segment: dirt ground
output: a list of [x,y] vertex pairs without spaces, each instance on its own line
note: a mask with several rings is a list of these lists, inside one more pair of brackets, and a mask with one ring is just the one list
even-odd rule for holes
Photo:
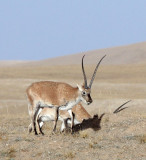
[[[13,160],[34,160],[38,159],[47,160],[64,160],[68,159],[83,160],[146,160],[146,80],[146,66],[135,66],[135,68],[126,66],[121,69],[121,66],[116,66],[102,67],[98,73],[95,81],[93,84],[92,97],[94,101],[90,106],[83,105],[91,115],[98,114],[99,118],[104,113],[105,113],[100,122],[100,127],[98,131],[94,131],[91,129],[82,130],[73,134],[67,133],[60,133],[59,131],[61,123],[58,123],[56,134],[52,134],[52,122],[49,122],[44,125],[43,130],[45,134],[44,136],[40,135],[36,136],[32,133],[28,135],[28,125],[30,124],[30,120],[27,109],[27,101],[25,91],[28,86],[33,82],[43,80],[51,80],[64,81],[73,85],[82,82],[82,77],[78,66],[73,67],[72,70],[66,66],[67,67],[58,67],[46,68],[46,70],[43,68],[13,68],[0,68],[0,121],[0,160],[10,159]],[[128,100],[132,100],[124,107],[128,107],[115,115],[113,111],[120,105]],[[89,78],[92,73],[92,68],[88,67],[86,69]]]

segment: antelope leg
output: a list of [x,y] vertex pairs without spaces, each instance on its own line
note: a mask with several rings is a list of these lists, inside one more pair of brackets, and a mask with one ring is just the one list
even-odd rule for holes
[[57,131],[56,130],[57,123],[59,115],[59,107],[55,107],[55,119],[54,123],[53,132]]

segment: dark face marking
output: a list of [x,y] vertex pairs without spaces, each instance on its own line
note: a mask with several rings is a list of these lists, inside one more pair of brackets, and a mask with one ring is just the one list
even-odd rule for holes
[[82,96],[88,105],[92,103],[92,99],[90,95],[90,91],[91,93],[90,89],[86,89],[82,91]]

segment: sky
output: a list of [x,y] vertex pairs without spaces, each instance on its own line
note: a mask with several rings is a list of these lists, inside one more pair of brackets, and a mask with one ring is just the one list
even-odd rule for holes
[[98,49],[124,45],[146,41],[146,0],[59,0],[61,1],[53,0],[1,0],[0,3],[0,60],[40,60],[55,57],[83,52]]

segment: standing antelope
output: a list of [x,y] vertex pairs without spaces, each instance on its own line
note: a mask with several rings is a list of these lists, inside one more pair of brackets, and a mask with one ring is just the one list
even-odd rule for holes
[[93,82],[98,68],[101,62],[105,56],[103,56],[97,65],[95,69],[89,85],[88,87],[87,82],[87,80],[86,75],[84,69],[83,61],[85,54],[82,58],[82,70],[84,78],[84,85],[77,85],[77,87],[73,87],[66,83],[60,82],[46,81],[36,82],[27,88],[27,95],[30,102],[30,104],[32,107],[33,113],[31,117],[31,119],[33,126],[35,134],[37,135],[36,124],[38,125],[38,123],[37,122],[39,113],[41,112],[44,107],[50,108],[54,108],[55,110],[55,118],[53,130],[54,132],[56,129],[56,127],[58,118],[59,110],[67,110],[70,115],[71,119],[71,128],[73,128],[74,122],[74,117],[71,109],[80,102],[82,101],[86,104],[88,105],[92,103],[92,99],[90,95],[91,91],[91,87]]

